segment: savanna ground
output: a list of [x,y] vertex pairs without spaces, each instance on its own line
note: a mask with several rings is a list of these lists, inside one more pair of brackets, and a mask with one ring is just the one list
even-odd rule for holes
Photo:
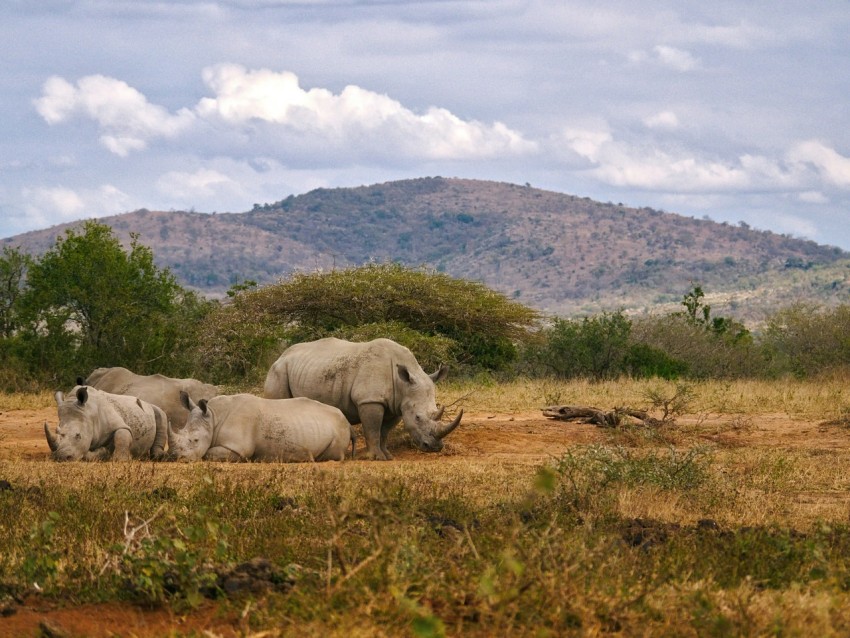
[[[684,388],[661,381],[464,383],[439,387],[438,399],[466,410],[463,423],[448,439],[443,453],[427,455],[413,450],[400,430],[392,438],[395,461],[291,464],[52,463],[41,426],[57,422],[52,396],[0,396],[0,636],[212,636],[667,635],[847,635],[850,631],[850,397],[846,378],[816,381],[698,382]],[[649,408],[660,419],[665,399],[671,412],[665,424],[650,428],[636,423],[613,429],[546,419],[539,408],[551,404]]]

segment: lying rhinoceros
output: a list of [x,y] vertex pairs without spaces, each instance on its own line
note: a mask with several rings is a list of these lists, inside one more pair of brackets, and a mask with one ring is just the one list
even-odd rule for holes
[[184,390],[196,402],[202,399],[209,399],[221,393],[216,386],[191,379],[172,378],[157,374],[143,376],[122,367],[112,367],[110,368],[97,368],[85,380],[77,379],[77,385],[87,385],[108,392],[136,396],[163,409],[173,427],[179,427],[186,423],[188,413],[180,402],[179,393]]
[[459,425],[463,413],[462,409],[452,423],[440,424],[443,409],[436,409],[434,383],[444,377],[447,371],[444,367],[429,376],[424,372],[409,349],[389,339],[378,339],[364,343],[354,343],[334,338],[326,338],[316,341],[297,344],[287,349],[272,366],[265,381],[264,394],[269,398],[308,397],[339,408],[351,424],[362,423],[368,458],[380,460],[393,459],[386,446],[389,431],[403,418],[405,427],[415,444],[423,451],[434,452],[443,449],[442,439]]
[[117,460],[159,458],[163,456],[167,433],[167,419],[163,410],[136,397],[112,394],[84,386],[77,386],[72,392],[74,398],[66,399],[62,392],[56,392],[55,397],[58,408],[59,423],[55,436],[50,430],[48,424],[44,424],[45,435],[54,458],[59,461],[74,460],[102,460],[110,458]]
[[186,392],[180,392],[180,400],[189,412],[189,418],[182,428],[168,427],[169,459],[175,460],[258,461],[276,461],[289,462],[343,460],[349,443],[353,444],[351,426],[339,410],[309,399],[270,400],[247,394],[223,395],[194,403]]

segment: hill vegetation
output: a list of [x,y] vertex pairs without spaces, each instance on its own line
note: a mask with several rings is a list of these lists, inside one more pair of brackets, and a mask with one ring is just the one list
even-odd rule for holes
[[[566,316],[621,309],[638,310],[678,301],[696,283],[704,287],[714,308],[731,311],[742,320],[759,321],[778,306],[802,300],[834,305],[850,291],[850,255],[834,247],[738,225],[695,219],[648,208],[635,208],[512,184],[434,177],[393,182],[355,188],[318,189],[305,194],[255,206],[249,212],[210,214],[143,210],[103,219],[127,245],[131,233],[138,233],[139,243],[152,247],[158,266],[168,268],[182,284],[207,294],[222,296],[231,285],[250,280],[268,284],[293,273],[349,267],[371,262],[396,262],[411,266],[426,266],[453,276],[478,281],[518,301],[544,312]],[[25,253],[38,254],[47,250],[67,225],[2,240],[0,246],[20,246]]]

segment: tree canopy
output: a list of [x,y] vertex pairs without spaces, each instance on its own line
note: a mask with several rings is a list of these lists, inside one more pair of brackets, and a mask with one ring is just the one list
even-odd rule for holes
[[240,292],[233,297],[233,301],[212,314],[204,327],[204,345],[208,359],[216,359],[229,373],[244,374],[251,368],[266,366],[270,350],[279,354],[281,342],[292,343],[330,336],[359,339],[381,336],[390,337],[411,348],[424,367],[444,361],[463,366],[499,369],[513,362],[518,354],[516,343],[528,338],[529,330],[537,321],[539,313],[477,282],[453,278],[443,273],[387,263],[326,272],[301,273],[277,284]]
[[79,229],[69,229],[40,259],[29,262],[26,280],[17,303],[16,325],[10,350],[25,361],[31,374],[48,378],[71,379],[97,366],[122,365],[141,373],[148,371],[172,371],[185,366],[185,361],[177,356],[178,344],[184,339],[192,323],[189,319],[202,313],[203,301],[183,289],[167,269],[160,269],[154,264],[152,251],[133,234],[128,251],[124,249],[109,226],[89,220]]

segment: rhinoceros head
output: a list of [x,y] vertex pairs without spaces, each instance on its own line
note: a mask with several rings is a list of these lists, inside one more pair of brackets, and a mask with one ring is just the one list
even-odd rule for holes
[[178,428],[169,423],[168,430],[168,443],[169,447],[168,458],[172,460],[191,461],[202,459],[211,446],[213,435],[213,415],[208,408],[207,400],[201,399],[196,405],[185,391],[180,391],[180,403],[190,412],[185,425]]
[[54,394],[58,409],[59,423],[55,436],[50,430],[46,422],[44,425],[45,434],[49,446],[54,458],[59,461],[80,460],[90,448],[94,431],[95,408],[89,404],[89,395],[88,388],[84,386],[77,388],[73,398],[68,400],[60,390]]
[[405,365],[397,364],[396,368],[402,397],[401,403],[402,417],[407,431],[416,445],[423,451],[436,452],[443,448],[443,438],[453,431],[459,424],[463,414],[462,409],[451,423],[444,424],[440,422],[444,408],[438,408],[435,399],[435,383],[446,376],[448,370],[443,366],[435,373],[428,375],[420,371],[411,371]]

